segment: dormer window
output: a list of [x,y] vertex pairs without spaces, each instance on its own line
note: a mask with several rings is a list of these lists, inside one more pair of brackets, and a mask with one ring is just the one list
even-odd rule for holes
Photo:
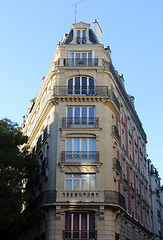
[[86,30],[77,30],[77,34],[76,41],[77,44],[85,44],[87,42],[86,39]]

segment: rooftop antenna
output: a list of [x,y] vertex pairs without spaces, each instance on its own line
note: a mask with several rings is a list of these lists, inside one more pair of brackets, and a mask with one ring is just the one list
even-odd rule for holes
[[70,5],[73,6],[75,7],[74,15],[75,13],[75,25],[76,23],[76,17],[77,9],[77,5],[84,1],[85,0],[81,0],[81,1],[74,3],[76,4]]

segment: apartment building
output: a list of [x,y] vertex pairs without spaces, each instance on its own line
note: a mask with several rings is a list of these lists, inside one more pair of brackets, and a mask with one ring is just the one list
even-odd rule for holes
[[[151,165],[147,158],[146,148],[147,138],[135,109],[133,96],[128,95],[125,89],[123,76],[118,74],[113,65],[111,58],[111,52],[109,47],[105,48],[102,43],[102,31],[96,19],[94,23],[94,31],[90,28],[90,24],[81,22],[73,24],[69,34],[64,34],[62,39],[59,43],[53,60],[45,77],[43,77],[41,87],[36,98],[32,100],[28,115],[23,124],[23,133],[29,136],[29,144],[32,150],[37,153],[41,168],[39,175],[34,177],[33,181],[28,186],[33,192],[33,201],[27,205],[31,215],[26,226],[19,231],[18,239],[39,240],[84,239],[101,240],[126,239],[145,240],[154,239],[154,233],[158,233],[158,239],[161,239],[161,225],[159,229],[153,230],[159,227],[154,222],[154,211],[161,215],[161,209],[153,203],[152,192],[155,181],[149,170]],[[158,218],[161,223],[161,217]]]

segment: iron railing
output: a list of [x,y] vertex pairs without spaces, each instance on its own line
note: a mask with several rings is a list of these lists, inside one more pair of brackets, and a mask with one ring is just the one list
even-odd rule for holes
[[104,201],[107,203],[119,205],[125,209],[126,208],[125,201],[125,197],[123,195],[116,191],[109,190],[105,190],[104,193]]
[[85,66],[90,66],[88,67],[93,66],[98,66],[98,59],[96,58],[77,58],[73,59],[71,58],[67,58],[69,59],[64,59],[64,66],[76,66],[74,67],[78,66],[76,67]]
[[97,117],[64,117],[62,120],[62,127],[65,128],[99,128],[99,118]]
[[70,162],[74,163],[75,162],[80,163],[85,162],[92,163],[90,162],[94,163],[98,163],[99,161],[99,152],[97,151],[62,151],[62,162]]
[[113,158],[113,169],[116,169],[120,174],[121,172],[121,166],[119,160],[117,158]]
[[76,43],[79,44],[86,44],[86,37],[77,37],[76,39]]
[[74,230],[70,231],[72,230],[68,231],[66,230],[64,231],[63,232],[63,239],[68,240],[74,239],[78,240],[76,239],[80,239],[87,240],[85,239],[96,240],[97,238],[97,231],[82,230],[76,231]]
[[105,96],[107,97],[114,102],[118,109],[120,109],[120,105],[118,100],[115,95],[113,91],[107,88],[109,87],[105,86],[85,87],[80,86],[82,87],[69,86],[71,87],[65,86],[54,86],[53,91],[53,96],[73,96],[77,95],[88,96]]
[[119,132],[116,126],[114,125],[112,125],[112,135],[116,136],[117,139],[120,140],[120,137]]

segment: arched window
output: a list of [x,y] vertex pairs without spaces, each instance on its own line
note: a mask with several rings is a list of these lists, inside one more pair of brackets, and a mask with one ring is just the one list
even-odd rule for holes
[[80,94],[89,95],[93,95],[94,93],[94,79],[89,77],[84,76],[80,77],[81,76],[75,76],[77,77],[70,78],[68,81],[68,94],[77,94],[82,95]]

